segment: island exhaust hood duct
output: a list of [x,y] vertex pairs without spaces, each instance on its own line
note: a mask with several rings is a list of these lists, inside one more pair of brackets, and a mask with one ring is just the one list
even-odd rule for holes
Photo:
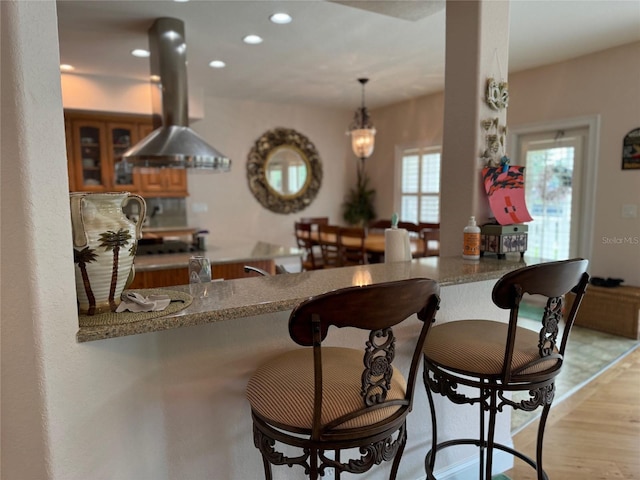
[[231,160],[208,144],[188,126],[188,104],[186,58],[186,44],[184,32],[184,23],[180,20],[172,18],[158,18],[149,30],[150,59],[152,79],[151,90],[152,94],[154,131],[124,153],[123,158],[135,167],[163,167],[188,168],[218,172],[226,172],[230,170]]

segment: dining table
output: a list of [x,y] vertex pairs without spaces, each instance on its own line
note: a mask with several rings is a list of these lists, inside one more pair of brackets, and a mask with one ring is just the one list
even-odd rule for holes
[[[381,260],[385,252],[385,234],[381,232],[368,232],[364,240],[364,248],[366,252],[372,255],[374,259]],[[424,250],[424,242],[419,236],[409,235],[411,252],[413,257],[420,256]],[[352,237],[343,237],[341,241],[347,247],[358,247],[360,243],[359,239]],[[329,242],[336,242],[335,235],[324,233],[322,238]],[[315,243],[319,244],[320,236],[320,232],[312,232],[310,237]]]

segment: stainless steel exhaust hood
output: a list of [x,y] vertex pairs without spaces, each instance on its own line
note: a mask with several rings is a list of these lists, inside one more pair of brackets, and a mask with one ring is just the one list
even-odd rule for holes
[[124,159],[135,167],[161,167],[190,168],[221,172],[230,171],[231,160],[211,146],[188,126],[188,102],[186,60],[186,45],[183,21],[172,18],[158,18],[149,30],[149,43],[152,80],[151,90],[152,94],[154,131],[123,154]]

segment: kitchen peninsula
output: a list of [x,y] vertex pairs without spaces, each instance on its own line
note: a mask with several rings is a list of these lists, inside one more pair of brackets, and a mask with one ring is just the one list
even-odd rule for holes
[[[157,474],[163,466],[141,461],[136,463],[135,472],[121,478],[176,478],[257,479],[263,477],[260,452],[254,447],[250,409],[244,393],[249,376],[264,361],[286,350],[299,347],[288,336],[289,311],[303,299],[337,288],[416,277],[430,277],[441,283],[441,304],[436,319],[437,323],[463,318],[489,318],[507,321],[508,311],[497,308],[491,300],[491,291],[497,278],[524,265],[518,255],[504,260],[484,258],[474,263],[458,257],[428,257],[406,262],[367,265],[215,282],[191,289],[189,285],[168,288],[193,295],[192,304],[177,313],[124,325],[81,327],[77,333],[79,346],[96,357],[92,362],[90,388],[100,390],[105,378],[97,372],[118,371],[119,392],[109,391],[109,395],[135,418],[136,432],[136,451],[161,450],[168,472]],[[408,443],[400,465],[399,478],[408,479],[424,478],[424,456],[429,448],[431,431],[426,395],[421,383],[416,390],[413,412],[408,417]],[[476,419],[476,408],[452,406],[442,401],[443,414],[447,421],[442,424],[441,436],[461,436]],[[455,451],[441,454],[443,478],[461,466],[476,469],[477,451],[459,452]],[[333,346],[352,346],[363,341],[357,331],[340,329],[327,338]],[[496,430],[496,440],[511,445],[509,414],[500,417]],[[89,415],[99,428],[110,428],[103,420],[104,408],[97,401]],[[277,478],[292,480],[302,478],[301,471],[284,466],[277,470]],[[415,321],[393,329],[397,337],[415,335]],[[388,469],[384,467],[370,471],[367,480],[388,479]],[[512,459],[503,457],[494,459],[495,468],[510,468]],[[399,363],[409,361],[407,352],[397,351]],[[135,358],[135,368],[124,368]]]
[[[508,260],[485,258],[479,261],[470,261],[457,257],[429,257],[407,262],[368,265],[277,275],[269,277],[246,278],[193,286],[186,285],[171,287],[170,289],[192,294],[194,301],[186,309],[171,315],[117,326],[81,327],[77,336],[78,341],[82,342],[163,330],[235,319],[289,310],[308,297],[339,288],[418,277],[432,278],[438,281],[442,287],[497,279],[507,272],[526,265],[518,256]],[[213,264],[238,261],[244,259],[285,256],[295,254],[294,249],[287,249],[258,242],[250,255],[241,245],[236,249],[222,249],[217,254],[215,249],[207,252]],[[172,268],[187,261],[190,254],[170,254],[160,256],[135,258],[136,273],[157,269]],[[489,297],[476,300],[482,302],[491,301]]]

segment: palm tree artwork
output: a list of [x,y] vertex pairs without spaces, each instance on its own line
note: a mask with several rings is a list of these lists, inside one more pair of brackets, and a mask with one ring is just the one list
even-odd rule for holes
[[89,305],[88,315],[94,315],[96,304],[95,297],[92,290],[86,268],[87,264],[95,262],[97,258],[97,255],[94,250],[88,246],[80,250],[74,249],[74,263],[78,264],[81,274],[85,292],[86,293]]
[[111,231],[111,230],[100,234],[100,247],[105,248],[105,251],[113,251],[113,264],[109,296],[109,304],[112,311],[116,310],[117,306],[115,302],[115,296],[118,274],[119,254],[120,248],[126,246],[132,237],[129,231],[121,228],[117,232]]

